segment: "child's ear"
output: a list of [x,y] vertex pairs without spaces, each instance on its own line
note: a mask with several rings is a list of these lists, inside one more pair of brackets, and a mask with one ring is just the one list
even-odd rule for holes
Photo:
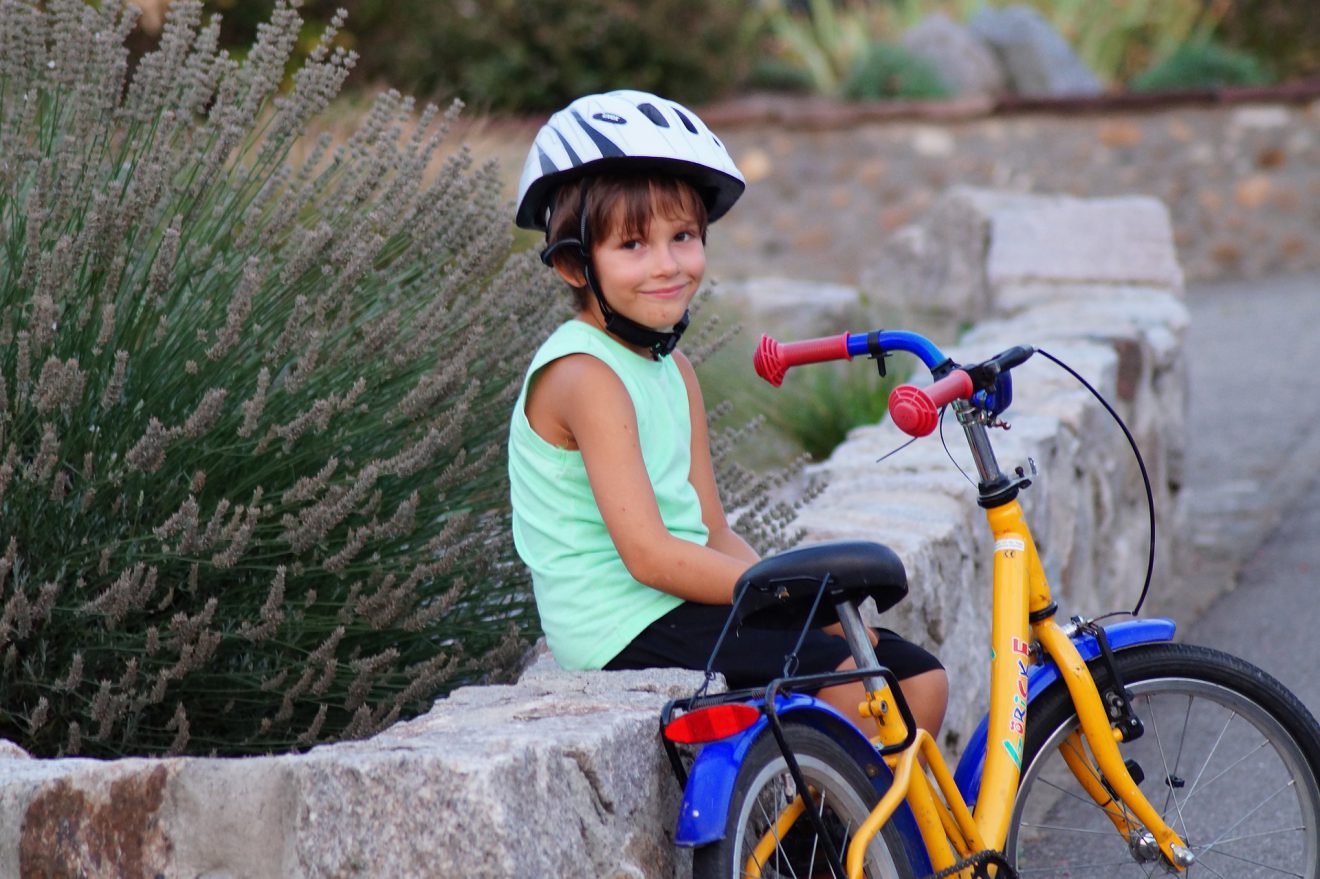
[[582,269],[569,260],[561,259],[554,259],[553,262],[554,267],[567,284],[575,288],[580,288],[586,286],[586,279]]

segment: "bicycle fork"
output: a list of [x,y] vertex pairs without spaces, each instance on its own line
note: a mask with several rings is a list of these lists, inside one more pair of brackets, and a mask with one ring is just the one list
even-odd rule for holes
[[[1184,841],[1162,818],[1134,781],[1118,747],[1126,735],[1123,728],[1113,726],[1093,674],[1064,629],[1055,620],[1056,609],[1037,552],[1016,499],[987,511],[996,546],[995,589],[1013,592],[1015,583],[1027,584],[1026,603],[1014,603],[1015,595],[997,595],[996,607],[1028,607],[1031,637],[1055,663],[1073,702],[1081,729],[1061,745],[1062,756],[1084,790],[1134,848],[1142,845],[1153,857],[1155,845],[1167,864],[1182,873],[1196,860]],[[997,706],[1005,704],[1005,697],[994,689],[1000,682],[992,681],[992,698]],[[1006,824],[989,836],[1000,841],[1006,838]],[[1018,778],[1014,770],[1010,790],[1016,793]],[[988,759],[986,769],[987,779],[995,775]],[[994,649],[1001,649],[1003,635],[997,635]],[[1083,740],[1092,757],[1088,760],[1082,745]],[[994,729],[993,708],[990,727]]]

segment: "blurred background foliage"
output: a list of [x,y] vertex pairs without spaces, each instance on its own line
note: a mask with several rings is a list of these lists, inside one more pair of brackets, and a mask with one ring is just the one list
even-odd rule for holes
[[[947,93],[936,70],[900,47],[903,33],[935,11],[965,23],[981,7],[1009,5],[981,0],[467,0],[308,0],[303,8],[306,49],[339,6],[348,9],[348,22],[337,39],[362,56],[348,87],[373,88],[383,83],[436,101],[459,97],[478,112],[537,114],[553,110],[582,93],[622,86],[653,90],[696,105],[749,90],[797,91],[850,98],[939,98]],[[1155,80],[1161,88],[1192,88],[1307,77],[1320,73],[1320,3],[1271,0],[1025,0],[1052,24],[1111,89],[1127,88],[1140,78],[1151,89],[1149,72],[1179,58]],[[207,0],[205,7],[223,15],[222,39],[238,53],[254,39],[257,25],[268,17],[274,0]]]

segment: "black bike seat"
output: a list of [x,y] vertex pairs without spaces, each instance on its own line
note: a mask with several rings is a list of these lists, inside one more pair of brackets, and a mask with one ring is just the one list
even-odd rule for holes
[[859,602],[868,597],[873,598],[880,613],[893,607],[907,595],[906,573],[902,562],[889,547],[869,541],[836,541],[796,548],[762,560],[747,570],[735,588],[739,623],[754,627],[801,629],[824,581],[825,593],[810,626],[819,628],[837,621],[836,602],[847,600]]

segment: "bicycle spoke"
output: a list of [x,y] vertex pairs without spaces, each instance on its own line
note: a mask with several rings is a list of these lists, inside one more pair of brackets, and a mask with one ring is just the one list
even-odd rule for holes
[[1306,829],[1305,825],[1298,825],[1294,827],[1288,827],[1245,834],[1236,837],[1220,840],[1220,844],[1225,844],[1260,838],[1287,833],[1296,833],[1304,831]]
[[1210,866],[1198,861],[1196,865],[1204,871],[1206,871],[1221,879],[1227,879],[1224,874]]
[[1191,785],[1184,800],[1189,799],[1195,792],[1199,784],[1201,778],[1227,732],[1228,728],[1232,721],[1236,717],[1236,713],[1231,711],[1212,747]]
[[1225,839],[1226,834],[1230,833],[1281,793],[1293,787],[1294,782],[1290,779],[1287,783],[1283,785],[1246,813],[1235,823],[1226,829],[1213,841],[1201,851],[1202,855],[1209,853]]
[[1093,809],[1104,811],[1102,807],[1089,797],[1078,794],[1073,791],[1047,779],[1038,779],[1036,783],[1051,788],[1072,799],[1076,800]]
[[[1191,695],[1186,695],[1186,708],[1183,715],[1182,727],[1178,737],[1178,752],[1175,758],[1173,770],[1176,774],[1180,766],[1183,753],[1183,748],[1187,740],[1188,730],[1191,715],[1193,700]],[[1166,794],[1164,804],[1161,810],[1161,814],[1166,812],[1175,793],[1174,787],[1170,784]],[[1154,716],[1155,710],[1148,697],[1146,701],[1152,716]]]
[[[1276,874],[1293,877],[1297,879],[1306,879],[1304,874],[1279,868],[1273,865],[1227,852],[1215,851],[1215,855],[1266,869]],[[1202,861],[1198,861],[1199,864],[1212,871],[1218,873]]]
[[[772,861],[777,872],[781,872],[780,867],[782,848],[782,838],[779,834],[778,825],[779,814],[786,808],[789,801],[787,795],[787,787],[785,784],[780,794],[777,790],[767,787],[767,792],[755,802],[766,829],[761,835],[768,833],[772,834],[775,841],[775,846],[767,862],[756,861],[758,871],[763,874],[768,863]],[[767,800],[772,804],[777,800],[784,801],[784,807],[779,809],[773,817],[767,809]],[[755,860],[755,848],[760,839],[748,841],[752,850],[747,857]]]
[[[1212,778],[1205,782],[1198,790],[1206,788],[1212,785],[1216,781],[1237,766],[1261,750],[1269,746],[1268,742],[1262,739],[1260,743],[1252,750],[1245,754],[1218,773]],[[1187,796],[1183,798],[1183,803],[1189,801],[1195,791],[1191,791]]]
[[[1104,785],[1104,778],[1093,760],[1089,758],[1085,751],[1069,743],[1065,743],[1060,749],[1066,747],[1082,761],[1093,778]],[[1046,780],[1042,779],[1046,784],[1087,804],[1103,813],[1108,814],[1108,810],[1089,796],[1083,797]],[[1132,826],[1140,823],[1130,811],[1126,803],[1115,797],[1111,799],[1111,803],[1119,809],[1124,819]]]
[[[1173,772],[1169,766],[1165,747],[1159,731],[1158,715],[1151,700],[1147,698],[1148,714],[1155,736],[1156,746],[1164,771],[1164,776],[1166,780],[1174,778]],[[1185,837],[1187,833],[1187,824],[1182,811],[1182,805],[1175,793],[1171,798],[1175,809],[1181,834]],[[1189,697],[1188,716],[1191,712],[1191,697]],[[1178,750],[1181,752],[1181,742]],[[1169,789],[1172,793],[1172,784]]]

